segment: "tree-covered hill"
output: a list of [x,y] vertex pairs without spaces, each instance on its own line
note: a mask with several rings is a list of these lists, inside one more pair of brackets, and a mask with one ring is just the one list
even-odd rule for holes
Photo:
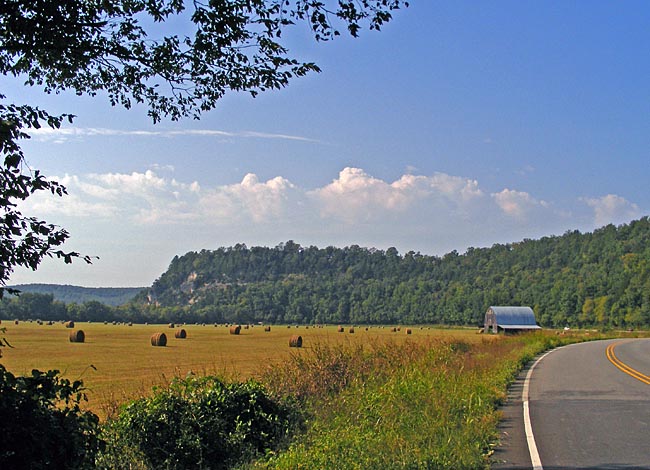
[[533,307],[540,323],[545,326],[650,326],[650,221],[645,217],[626,225],[604,227],[591,233],[569,232],[563,235],[483,248],[469,248],[465,254],[454,252],[438,257],[411,252],[401,255],[393,248],[384,251],[353,246],[342,248],[303,247],[291,241],[272,248],[240,245],[209,251],[191,252],[173,259],[168,269],[137,301],[165,317],[176,315],[191,321],[205,321],[327,323],[412,323],[479,324],[489,305],[528,305]]
[[650,221],[647,217],[618,227],[609,225],[590,233],[568,232],[563,235],[483,248],[470,248],[463,254],[452,252],[440,257],[411,252],[401,255],[393,248],[382,250],[353,246],[342,248],[303,247],[291,241],[272,247],[247,247],[242,244],[210,251],[192,252],[174,258],[169,267],[151,287],[140,291],[132,302],[114,307],[106,306],[107,300],[67,299],[67,305],[50,293],[24,293],[18,299],[7,295],[0,303],[0,318],[55,320],[161,322],[313,323],[428,324],[479,325],[489,305],[525,305],[533,307],[540,325],[550,327],[650,327]]

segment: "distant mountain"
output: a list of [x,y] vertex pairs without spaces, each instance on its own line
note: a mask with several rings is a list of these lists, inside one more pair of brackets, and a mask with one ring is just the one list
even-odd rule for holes
[[68,285],[46,284],[24,284],[20,285],[8,286],[25,293],[49,294],[53,295],[54,299],[65,303],[75,303],[80,304],[90,301],[97,301],[104,304],[112,306],[117,306],[125,304],[131,300],[145,288],[92,288]]

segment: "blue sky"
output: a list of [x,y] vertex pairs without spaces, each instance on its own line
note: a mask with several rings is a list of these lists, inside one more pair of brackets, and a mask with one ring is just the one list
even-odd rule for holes
[[78,118],[59,132],[35,132],[24,146],[29,164],[66,183],[70,195],[60,200],[36,196],[23,209],[67,228],[72,236],[66,248],[100,257],[92,266],[45,261],[38,271],[16,270],[11,283],[44,282],[97,286],[148,286],[165,270],[174,255],[238,243],[272,246],[290,239],[304,245],[364,246],[439,254],[577,230],[588,231],[608,223],[621,224],[649,213],[650,61],[648,57],[650,4],[641,1],[445,2],[415,0],[380,32],[363,31],[359,39],[340,38],[330,43],[314,43],[302,26],[288,34],[289,46],[300,59],[315,61],[324,70],[254,99],[244,94],[231,94],[199,121],[150,123],[143,108],[115,109],[102,97],[48,96],[3,78],[2,89],[12,100],[36,103],[53,112],[73,112]]

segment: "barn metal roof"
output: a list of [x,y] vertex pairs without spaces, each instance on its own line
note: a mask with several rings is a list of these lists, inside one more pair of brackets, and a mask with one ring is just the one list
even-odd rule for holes
[[498,322],[498,327],[504,330],[521,330],[525,329],[529,330],[534,329],[541,329],[541,327],[537,325],[507,325],[499,323]]
[[496,315],[496,322],[499,327],[505,329],[537,329],[541,328],[537,324],[533,310],[529,307],[496,306],[491,306],[490,309]]

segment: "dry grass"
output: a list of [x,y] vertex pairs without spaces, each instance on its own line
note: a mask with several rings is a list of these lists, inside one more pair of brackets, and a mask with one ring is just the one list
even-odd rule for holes
[[163,325],[117,325],[98,323],[84,323],[85,343],[69,343],[69,331],[57,324],[51,326],[21,321],[18,325],[8,325],[6,336],[14,348],[5,348],[2,364],[15,374],[28,374],[34,368],[42,370],[57,369],[68,379],[82,379],[88,389],[89,407],[103,418],[113,414],[119,403],[147,394],[152,386],[166,384],[172,377],[208,373],[239,380],[256,376],[268,363],[283,363],[292,354],[307,354],[316,344],[343,345],[364,344],[385,341],[415,341],[432,337],[456,339],[473,342],[482,340],[484,336],[475,334],[474,330],[414,329],[412,335],[392,335],[389,328],[374,327],[354,335],[338,335],[336,326],[309,329],[303,333],[303,349],[286,348],[291,332],[279,327],[267,332],[260,326],[241,331],[240,335],[230,335],[228,326],[211,327],[198,325],[186,325],[188,339],[180,340],[168,337],[166,348],[151,348],[150,335],[160,331]]

